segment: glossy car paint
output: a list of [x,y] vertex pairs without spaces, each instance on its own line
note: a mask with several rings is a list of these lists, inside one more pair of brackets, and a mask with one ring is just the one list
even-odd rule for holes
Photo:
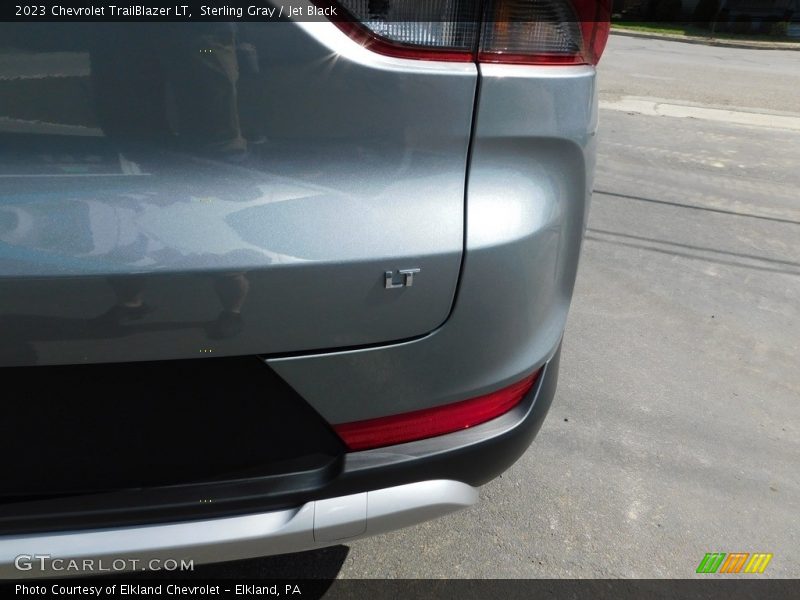
[[477,396],[524,377],[552,356],[563,334],[574,283],[590,195],[597,121],[595,75],[593,66],[539,67],[481,65],[481,85],[467,188],[465,257],[458,293],[451,316],[445,324],[424,338],[390,346],[308,356],[269,359],[268,363],[328,420],[335,423],[384,416],[388,410],[399,413]]
[[[75,24],[53,24],[35,36],[16,35],[27,48],[4,53],[0,76],[12,103],[3,112],[0,223],[0,317],[5,335],[1,364],[61,364],[280,353],[369,344],[413,337],[432,331],[446,319],[453,300],[462,255],[465,172],[477,77],[477,66],[393,59],[367,52],[330,23],[247,23],[236,33],[251,44],[258,71],[237,60],[241,128],[267,141],[251,144],[244,160],[207,152],[200,134],[178,149],[151,136],[145,149],[131,143],[132,131],[114,136],[103,132],[98,87],[129,86],[129,103],[114,95],[114,119],[129,120],[160,83],[127,72],[129,60],[150,51],[158,64],[187,59],[188,52],[213,46],[215,52],[229,51],[229,24],[161,24],[98,24],[83,41]],[[123,329],[96,319],[122,298],[120,288],[136,290],[155,311]],[[225,287],[244,297],[241,332],[228,338],[208,339],[207,330],[224,306]],[[211,94],[206,87],[234,85],[210,68],[185,82],[164,66],[167,90],[184,85],[189,96]],[[414,288],[385,290],[384,272],[420,268]],[[64,104],[60,97],[42,97],[49,88],[70,94],[76,104]],[[55,142],[44,134],[68,131]],[[143,129],[158,126],[139,116]],[[22,106],[25,93],[37,107]],[[33,52],[38,44],[50,43],[46,51]],[[28,132],[21,155],[20,131]],[[58,119],[69,123],[67,128],[49,123]],[[220,114],[216,105],[205,116]],[[200,130],[213,138],[213,127]]]

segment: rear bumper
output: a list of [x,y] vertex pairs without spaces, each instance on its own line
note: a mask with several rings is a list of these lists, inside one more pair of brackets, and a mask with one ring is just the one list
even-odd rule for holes
[[120,571],[145,569],[156,561],[167,566],[169,560],[195,564],[226,561],[319,548],[345,540],[376,534],[447,514],[477,502],[477,489],[456,481],[436,480],[421,482],[326,500],[308,502],[299,508],[223,518],[145,526],[41,534],[0,540],[0,578],[9,579],[32,577],[103,574]]
[[[551,403],[556,387],[559,358],[558,351],[543,369],[542,374],[523,402],[501,417],[475,427],[444,436],[373,450],[346,454],[341,472],[324,486],[313,491],[240,498],[238,503],[222,502],[219,514],[205,511],[200,519],[193,510],[205,490],[197,486],[186,486],[184,498],[179,498],[180,486],[170,488],[174,501],[167,513],[150,512],[147,521],[137,523],[106,504],[105,510],[39,520],[38,526],[49,521],[55,530],[0,536],[0,578],[79,574],[63,570],[71,559],[103,559],[107,567],[116,559],[124,559],[128,568],[140,568],[152,559],[192,560],[195,564],[232,560],[313,549],[411,525],[467,507],[477,501],[476,487],[501,473],[522,455],[540,428]],[[296,502],[293,507],[275,509],[290,498]],[[31,562],[33,555],[51,557]],[[34,564],[30,570],[17,568],[21,565]],[[185,509],[176,513],[176,503]],[[67,559],[55,563],[51,559]]]

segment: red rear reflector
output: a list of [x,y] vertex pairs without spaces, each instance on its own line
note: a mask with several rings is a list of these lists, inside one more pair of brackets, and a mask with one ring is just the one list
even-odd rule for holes
[[368,449],[428,438],[468,428],[490,420],[504,414],[520,403],[529,390],[533,387],[541,371],[537,371],[524,379],[507,387],[479,397],[446,405],[391,416],[335,425],[334,429],[350,450],[355,451]]

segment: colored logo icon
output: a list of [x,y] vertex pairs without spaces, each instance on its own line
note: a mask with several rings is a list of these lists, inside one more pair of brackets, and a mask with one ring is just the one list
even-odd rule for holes
[[773,553],[707,553],[701,561],[696,570],[696,573],[712,574],[715,573],[748,573],[759,574],[764,572],[773,557]]

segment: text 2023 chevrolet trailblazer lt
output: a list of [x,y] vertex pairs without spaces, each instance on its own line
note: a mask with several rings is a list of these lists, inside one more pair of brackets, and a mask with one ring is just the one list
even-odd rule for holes
[[529,446],[548,410],[556,385],[560,344],[572,294],[591,190],[597,118],[595,66],[609,34],[606,0],[340,0],[332,18],[263,20],[29,21],[3,24],[0,57],[0,366],[6,392],[0,434],[5,458],[0,479],[0,575],[14,577],[65,573],[20,563],[18,556],[46,555],[54,560],[183,557],[199,563],[290,552],[352,540],[433,518],[475,503],[479,486],[507,469]]

